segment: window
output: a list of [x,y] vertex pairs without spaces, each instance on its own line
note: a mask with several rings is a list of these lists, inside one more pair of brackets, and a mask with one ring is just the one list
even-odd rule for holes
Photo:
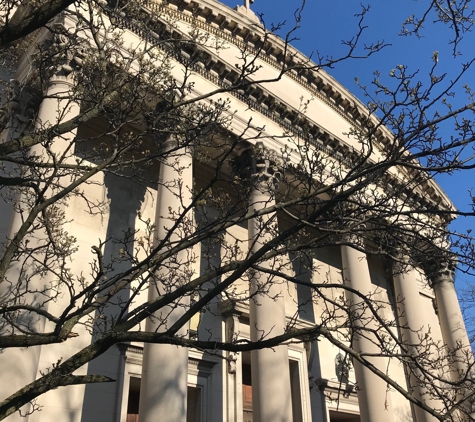
[[186,422],[201,422],[201,389],[196,387],[191,387],[189,386],[187,390],[187,417]]
[[359,415],[351,414],[342,412],[330,411],[330,422],[360,422],[360,419]]
[[[251,369],[251,365],[247,363],[242,363],[242,383],[243,405],[243,422],[252,422],[252,388]],[[244,361],[244,355],[243,358]]]
[[290,360],[289,363],[290,374],[291,388],[291,398],[292,406],[293,422],[300,422],[303,420],[301,391],[300,384],[299,365],[299,361]]
[[[130,380],[128,397],[126,422],[139,422],[139,412],[140,390],[140,378],[135,377],[131,377]],[[201,389],[196,387],[191,387],[189,386],[187,390],[187,415],[186,422],[201,422]]]
[[140,378],[132,377],[130,379],[128,398],[127,411],[127,415],[126,422],[138,422],[139,405],[140,393]]
[[[252,380],[251,376],[250,353],[243,353],[242,374],[242,382],[243,422],[253,422],[252,413]],[[301,387],[299,371],[299,362],[294,360],[289,360],[290,377],[291,385],[291,396],[292,406],[293,422],[300,422],[303,420]]]

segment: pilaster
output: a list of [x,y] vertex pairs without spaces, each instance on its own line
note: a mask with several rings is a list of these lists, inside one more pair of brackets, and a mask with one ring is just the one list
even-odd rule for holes
[[[242,380],[242,353],[227,352],[226,358],[227,382],[226,394],[227,396],[227,422],[243,422],[243,403]],[[239,338],[240,328],[239,314],[236,312],[232,312],[226,315],[226,321],[225,319],[227,341],[231,343]]]

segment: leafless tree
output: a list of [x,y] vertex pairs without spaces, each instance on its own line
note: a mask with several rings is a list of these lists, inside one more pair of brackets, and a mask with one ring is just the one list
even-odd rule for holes
[[[341,349],[340,367],[351,358],[354,365],[364,365],[415,405],[443,420],[463,420],[470,411],[474,395],[471,352],[462,347],[447,349],[423,330],[415,332],[421,341],[415,345],[405,322],[384,312],[386,308],[396,309],[402,298],[363,293],[325,273],[317,281],[308,275],[322,273],[314,258],[323,250],[346,246],[366,254],[389,269],[388,280],[415,268],[429,281],[443,262],[456,267],[457,259],[469,273],[475,267],[471,233],[452,233],[448,225],[458,215],[473,216],[474,210],[456,210],[432,182],[435,175],[473,168],[473,92],[466,86],[464,104],[456,108],[446,101],[472,66],[475,56],[451,76],[438,76],[437,56],[426,81],[402,65],[394,69],[387,80],[376,74],[371,88],[366,88],[367,106],[336,103],[353,122],[348,134],[356,146],[340,144],[308,121],[306,100],[293,114],[281,115],[281,132],[271,133],[249,120],[231,131],[236,114],[232,104],[236,99],[269,117],[278,111],[275,105],[262,105],[257,93],[290,73],[302,78],[347,59],[375,54],[387,45],[378,41],[364,48],[359,45],[367,9],[363,8],[355,38],[346,42],[348,53],[341,58],[318,57],[317,64],[305,60],[289,46],[294,30],[281,42],[280,67],[272,77],[261,77],[260,61],[275,35],[261,27],[261,43],[241,43],[238,64],[216,76],[211,71],[218,61],[209,51],[225,52],[228,46],[192,22],[185,33],[174,15],[165,13],[166,4],[135,2],[5,0],[0,7],[0,52],[5,78],[0,126],[3,136],[0,146],[0,196],[5,209],[12,209],[15,223],[4,238],[0,260],[0,346],[3,350],[61,344],[90,332],[92,343],[52,365],[50,369],[0,403],[0,420],[5,418],[50,390],[71,385],[114,381],[102,374],[76,375],[77,370],[107,352],[114,345],[127,342],[164,343],[213,352],[218,356],[324,338]],[[265,332],[255,341],[211,338],[203,327],[191,336],[190,325],[204,310],[215,313],[217,300],[236,306],[254,300],[281,300],[274,287],[294,292],[295,316],[280,334]],[[418,35],[435,18],[453,29],[453,51],[457,54],[463,36],[474,24],[466,2],[437,1],[429,2],[425,14],[405,21],[404,33]],[[424,394],[442,404],[433,409],[406,387],[395,381],[368,356],[355,350],[355,342],[364,340],[376,347],[378,357],[404,362],[411,383],[424,389]],[[109,225],[106,236],[98,239],[80,272],[76,261],[85,259],[84,247],[71,232],[73,217]],[[146,197],[155,210],[157,184],[178,206],[166,203],[156,215],[140,208]],[[182,175],[190,171],[190,156],[200,176],[194,185],[184,184]],[[258,184],[266,183],[271,194],[264,204],[253,195]],[[320,311],[309,327],[301,328],[297,321],[317,307]],[[197,77],[213,78],[215,88],[202,92],[197,86]],[[254,226],[251,242],[236,235],[237,227]],[[54,119],[42,119],[40,104],[54,104]],[[453,137],[441,138],[440,127],[452,124]],[[456,367],[466,368],[455,381],[445,375]],[[125,207],[114,222],[110,217],[112,207]],[[177,176],[167,180],[156,176],[165,169]],[[129,31],[140,37],[140,45],[131,45]],[[268,151],[267,144],[282,145],[280,150]],[[257,273],[261,281],[248,290]],[[105,198],[96,192],[107,186]],[[131,196],[123,200],[125,185]],[[137,217],[132,225],[127,217],[131,214]],[[144,299],[150,289],[157,293]]]

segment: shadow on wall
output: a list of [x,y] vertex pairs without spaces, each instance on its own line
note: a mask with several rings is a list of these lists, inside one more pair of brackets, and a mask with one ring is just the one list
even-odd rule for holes
[[394,418],[395,422],[411,422],[415,420],[415,418],[412,413],[410,409],[405,407],[403,408],[399,406],[394,406],[393,408],[394,414]]
[[[146,189],[143,185],[136,183],[131,178],[107,174],[104,179],[108,199],[110,203],[107,236],[108,241],[104,249],[104,263],[110,269],[109,276],[129,269],[131,264],[121,249],[131,254],[133,253],[134,237],[137,216],[145,197]],[[122,399],[122,391],[119,391],[121,387],[125,361],[121,356],[118,346],[114,346],[98,358],[89,363],[87,373],[105,375],[115,379],[116,383],[86,385],[83,405],[82,422],[116,422],[119,418],[118,413]],[[129,298],[129,291],[123,291],[100,313],[105,316],[94,329],[93,339],[99,337],[103,331],[108,329],[108,322],[113,321]]]
[[[315,319],[313,301],[313,293],[311,288],[305,285],[297,284],[296,289],[297,289],[298,307],[298,314],[300,319],[314,323]],[[298,256],[291,252],[290,257],[292,264],[294,273],[297,280],[308,284],[312,282],[312,276],[313,278],[312,270],[313,258],[305,254]]]

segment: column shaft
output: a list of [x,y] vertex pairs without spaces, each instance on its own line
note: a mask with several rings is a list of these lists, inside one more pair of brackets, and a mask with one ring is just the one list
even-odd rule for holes
[[[398,272],[394,276],[394,287],[396,299],[396,309],[402,341],[406,345],[408,352],[416,358],[420,355],[427,356],[427,354],[433,352],[432,348],[428,350],[421,350],[420,347],[422,336],[430,334],[430,328],[427,321],[421,313],[422,306],[418,283],[419,273],[413,268],[411,268],[403,273]],[[408,376],[409,390],[413,392],[414,397],[434,409],[442,409],[442,404],[430,395],[430,393],[424,384],[428,381],[430,382],[415,365],[406,365],[406,371]],[[436,418],[417,406],[413,406],[417,422],[437,422]]]
[[[292,422],[292,410],[288,348],[285,344],[269,349],[255,350],[251,352],[251,365],[253,416],[254,422]],[[286,282],[265,272],[253,270],[250,276],[250,341],[257,342],[283,334],[286,329],[285,306],[284,300]],[[245,182],[250,185],[250,211],[264,210],[275,205],[275,195],[280,177],[279,161],[275,152],[264,147],[263,143],[259,142],[254,147],[244,151],[235,164]],[[250,256],[272,240],[278,231],[276,213],[270,213],[251,219],[248,224]],[[279,270],[279,263],[271,259],[258,264],[262,267]]]
[[[6,277],[7,283],[3,283],[0,292],[4,299],[5,304],[21,296],[26,304],[48,311],[49,297],[44,288],[56,277],[51,273],[47,273],[42,277],[38,275],[31,277],[28,270],[37,261],[42,263],[41,248],[32,259],[27,253],[22,255],[23,259],[12,264],[7,271]],[[70,93],[72,81],[69,77],[55,75],[50,82],[49,87],[40,106],[35,126],[37,130],[67,121],[79,114],[79,104],[70,101]],[[42,346],[35,346],[21,350],[21,360],[18,355],[19,349],[6,349],[2,355],[3,375],[10,381],[0,386],[0,399],[5,398],[20,388],[36,379],[41,355]],[[26,217],[31,208],[32,198],[26,193],[18,196],[14,206],[8,239],[12,240],[20,229],[23,223],[22,216]],[[58,156],[62,153],[69,144],[74,141],[76,129],[52,140],[50,149]],[[34,332],[45,332],[46,320],[35,313],[26,313],[24,317],[24,325]],[[34,232],[34,236],[26,235],[28,241],[27,248],[31,250],[41,247],[48,242],[47,236],[41,227]],[[29,155],[44,156],[41,162],[52,162],[45,154],[43,144],[38,144],[30,149]],[[12,285],[14,287],[25,286],[25,291],[11,290]],[[13,421],[17,419],[26,420],[16,414],[9,417]],[[28,413],[29,404],[22,409],[22,413]],[[45,292],[44,295],[37,292]]]
[[462,380],[466,377],[469,366],[473,364],[473,355],[464,322],[456,292],[454,284],[453,272],[448,268],[444,268],[435,275],[433,282],[433,288],[435,293],[438,311],[439,320],[444,341],[448,348],[450,359],[453,363],[451,370],[451,377],[454,382],[458,382]]
[[[358,399],[360,411],[361,422],[392,422],[394,418],[387,387],[387,383],[362,364],[355,362],[355,373],[358,389]],[[376,288],[372,286],[366,254],[344,244],[342,251],[343,274],[346,283],[367,297],[371,297]],[[352,323],[355,328],[352,347],[357,352],[375,354],[382,353],[377,344],[377,339],[368,331],[363,331],[359,334],[360,329],[366,328],[370,330],[376,330],[378,326],[371,314],[365,307],[363,299],[354,294],[349,294],[350,306],[354,309],[355,317]],[[368,361],[385,374],[387,370],[387,359],[380,357],[364,357]]]
[[[292,411],[288,349],[286,344],[269,349],[256,350],[251,352],[251,365],[253,408],[253,421],[258,422],[292,422]],[[276,336],[284,333],[286,326],[284,301],[285,287],[282,281],[263,273],[255,271],[251,279],[251,295],[255,295],[250,299],[250,323],[251,341],[255,342]],[[249,222],[249,235],[251,252],[257,251],[273,237],[272,233],[276,227],[276,220],[270,221],[276,216],[267,214],[261,218],[256,218]],[[274,198],[269,194],[255,189],[252,194],[251,201],[254,210],[262,209],[274,205]],[[272,262],[265,262],[260,265],[272,268]]]
[[[154,422],[161,419],[171,422],[186,422],[188,358],[188,350],[184,347],[162,344],[145,344],[142,371],[141,389],[139,414],[141,422]],[[156,220],[158,240],[165,239],[178,216],[191,204],[193,179],[191,154],[181,149],[174,153],[169,154],[161,164],[157,197],[157,207]],[[149,285],[149,301],[153,301],[161,294],[173,291],[177,287],[189,281],[192,274],[192,250],[184,250],[175,255],[172,260],[163,265],[157,277],[160,281]],[[146,322],[146,332],[164,332],[174,324],[185,312],[189,304],[189,298],[184,298],[160,310]],[[183,224],[176,228],[170,238],[171,242],[178,241],[191,232],[194,222],[190,211]],[[177,336],[187,336],[189,326],[185,325],[178,331]],[[164,147],[168,150],[176,147],[176,143],[170,142]]]
[[[56,76],[52,78],[45,98],[41,103],[35,126],[39,130],[54,125],[65,122],[77,116],[80,111],[80,107],[78,103],[71,100],[71,95],[72,81],[71,76]],[[77,128],[70,132],[63,134],[59,137],[55,138],[50,149],[58,156],[65,151],[76,136]],[[40,155],[44,147],[40,144],[33,146],[30,151]],[[71,155],[74,150],[70,148]]]

